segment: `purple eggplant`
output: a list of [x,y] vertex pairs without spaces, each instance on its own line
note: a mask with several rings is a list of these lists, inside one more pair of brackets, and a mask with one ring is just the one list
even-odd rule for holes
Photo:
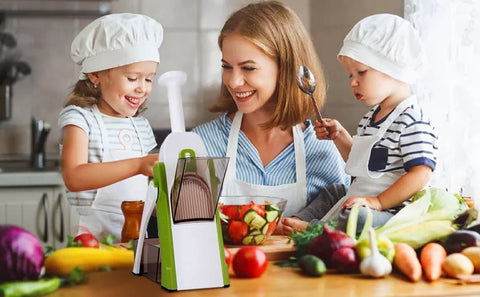
[[444,242],[444,246],[448,254],[461,252],[465,248],[473,246],[480,246],[480,234],[474,231],[468,230],[458,230],[448,236]]

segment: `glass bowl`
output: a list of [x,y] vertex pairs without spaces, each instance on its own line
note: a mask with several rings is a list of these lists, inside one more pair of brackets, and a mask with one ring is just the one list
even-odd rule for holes
[[268,196],[221,196],[219,199],[218,208],[221,221],[223,239],[225,244],[243,245],[262,245],[268,237],[274,232],[280,219],[285,209],[287,201],[286,199]]

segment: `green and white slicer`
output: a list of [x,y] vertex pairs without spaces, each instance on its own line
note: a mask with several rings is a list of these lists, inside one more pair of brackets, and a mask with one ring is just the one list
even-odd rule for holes
[[[145,265],[148,269],[147,276],[160,283],[163,288],[170,291],[225,287],[229,287],[229,279],[228,268],[225,261],[224,249],[219,215],[217,206],[229,158],[217,158],[207,157],[206,149],[200,136],[192,132],[185,132],[181,102],[180,87],[186,80],[186,75],[182,72],[175,71],[164,73],[159,79],[160,85],[167,87],[172,131],[165,139],[160,148],[159,161],[154,167],[154,184],[158,189],[158,196],[156,206],[159,238],[156,243],[150,237],[143,246],[142,262],[152,261],[152,254],[157,263]],[[160,254],[158,258],[158,244],[159,243]]]

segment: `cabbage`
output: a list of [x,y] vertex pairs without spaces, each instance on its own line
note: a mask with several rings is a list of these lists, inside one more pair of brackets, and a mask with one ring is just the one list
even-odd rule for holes
[[41,244],[37,237],[31,233],[20,227],[11,225],[0,225],[0,283],[21,280],[35,280],[39,278],[43,264],[44,256]]
[[429,188],[418,192],[413,196],[412,201],[413,202],[425,196],[429,196],[430,204],[428,208],[428,211],[444,210],[451,211],[455,213],[458,213],[464,210],[468,209],[468,207],[463,199],[458,195],[439,188]]

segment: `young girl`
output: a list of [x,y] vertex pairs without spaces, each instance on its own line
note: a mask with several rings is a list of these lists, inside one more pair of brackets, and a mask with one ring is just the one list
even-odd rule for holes
[[[346,171],[355,179],[345,196],[327,213],[317,213],[317,217],[325,221],[338,218],[340,228],[344,229],[348,218],[349,210],[357,201],[373,209],[373,226],[383,225],[387,221],[418,191],[427,186],[436,164],[436,136],[430,123],[424,119],[415,97],[411,93],[410,84],[414,83],[422,64],[422,46],[417,32],[409,22],[398,16],[386,14],[369,16],[356,24],[346,37],[337,58],[349,76],[354,97],[372,108],[361,120],[358,126],[357,135],[352,138],[339,122],[333,119],[326,119],[315,126],[316,134],[319,139],[331,138],[346,162]],[[283,223],[295,229],[305,229],[309,223],[287,218]],[[364,219],[367,212],[363,208],[360,215]],[[307,208],[318,209],[314,202]],[[357,227],[362,228],[363,222]],[[299,213],[300,218],[304,215]]]
[[147,155],[156,145],[152,129],[147,120],[139,115],[144,108],[145,101],[151,90],[159,59],[159,49],[163,36],[162,26],[151,18],[143,15],[123,13],[104,16],[87,25],[72,42],[71,51],[72,60],[81,67],[80,80],[76,83],[64,108],[59,115],[59,125],[63,131],[61,142],[61,151],[62,173],[69,201],[77,208],[80,217],[79,226],[88,228],[91,233],[99,239],[106,234],[114,234],[119,241],[124,219],[120,207],[123,200],[144,200],[146,193],[148,176],[152,176],[153,165],[158,161],[158,154]]
[[332,183],[349,184],[349,176],[344,173],[344,162],[332,143],[316,140],[313,124],[307,119],[314,114],[314,108],[309,97],[300,90],[296,83],[296,77],[299,66],[306,65],[312,70],[318,82],[315,94],[320,107],[323,103],[325,94],[324,76],[309,35],[295,13],[281,2],[273,1],[266,1],[248,5],[233,13],[225,23],[218,38],[218,43],[222,53],[223,82],[220,97],[211,111],[223,112],[218,118],[194,129],[202,138],[210,155],[231,157],[223,186],[222,195],[254,195],[282,197],[288,199],[285,215],[290,215],[300,210],[311,200],[315,198],[320,189]]

